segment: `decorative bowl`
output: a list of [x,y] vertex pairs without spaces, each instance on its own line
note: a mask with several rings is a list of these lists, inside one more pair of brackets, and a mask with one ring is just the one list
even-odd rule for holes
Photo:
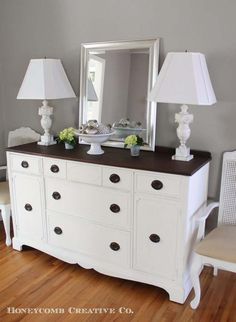
[[101,144],[105,142],[109,139],[110,136],[114,135],[114,132],[110,132],[112,133],[104,134],[83,134],[77,133],[77,134],[85,143],[89,143],[90,144],[90,148],[87,152],[88,154],[95,155],[99,155],[104,153],[104,152],[101,147]]

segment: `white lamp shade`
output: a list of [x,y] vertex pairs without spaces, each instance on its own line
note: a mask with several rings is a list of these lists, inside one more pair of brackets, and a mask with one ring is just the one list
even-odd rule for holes
[[41,99],[45,100],[50,99],[57,99],[72,98],[76,97],[76,96],[67,77],[61,62],[59,59],[48,59],[32,59],[29,64],[23,81],[16,99]]
[[149,100],[156,102],[201,105],[211,105],[216,103],[216,99],[206,64],[205,56],[200,53],[195,53],[185,52],[183,53],[168,53],[158,76],[155,84],[149,95]]

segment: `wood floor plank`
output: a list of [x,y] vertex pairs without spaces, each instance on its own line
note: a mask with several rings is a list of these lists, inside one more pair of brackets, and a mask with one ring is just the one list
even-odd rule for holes
[[[14,250],[10,247],[6,247],[4,243],[4,234],[2,224],[0,224],[0,321],[6,322],[23,321],[44,322],[65,321],[108,322],[112,321],[133,322],[236,322],[236,274],[220,271],[217,277],[213,277],[211,267],[206,267],[201,275],[202,297],[198,310],[192,310],[189,305],[193,295],[192,291],[184,306],[170,301],[167,293],[162,289],[146,284],[111,277],[100,274],[92,270],[86,270],[76,265],[70,265],[36,250],[29,248],[20,252]],[[9,307],[18,309],[23,308],[51,308],[65,310],[60,314],[29,314],[25,313],[11,314],[7,311]],[[116,311],[112,314],[100,313],[94,314],[82,311],[91,308],[110,308]]]

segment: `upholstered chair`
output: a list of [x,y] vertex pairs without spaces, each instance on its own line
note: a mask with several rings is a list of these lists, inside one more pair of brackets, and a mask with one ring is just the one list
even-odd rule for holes
[[198,241],[202,235],[203,236],[205,229],[205,222],[207,218],[211,213],[214,208],[219,207],[217,228],[214,229],[200,241],[196,243],[193,256],[194,256],[191,269],[191,276],[195,293],[195,297],[190,304],[193,309],[197,308],[200,301],[201,291],[199,279],[199,275],[204,264],[212,265],[214,268],[214,275],[217,276],[217,269],[221,269],[236,273],[236,151],[233,152],[224,152],[221,182],[220,201],[209,204],[206,210],[198,220],[199,222],[199,227],[197,239]]

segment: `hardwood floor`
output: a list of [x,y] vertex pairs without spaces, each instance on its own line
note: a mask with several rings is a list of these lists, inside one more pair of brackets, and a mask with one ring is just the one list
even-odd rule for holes
[[[171,322],[219,322],[236,322],[236,275],[228,272],[219,271],[218,277],[212,277],[212,268],[206,267],[201,276],[202,298],[199,308],[194,311],[188,306],[193,294],[192,292],[184,305],[177,304],[168,300],[168,294],[162,289],[152,286],[102,275],[92,270],[86,270],[76,265],[70,265],[31,248],[26,248],[21,253],[5,246],[3,238],[5,237],[1,222],[0,233],[0,321],[85,321],[106,321]],[[45,311],[41,313],[8,313],[25,308],[36,308]],[[99,309],[113,308],[115,313],[96,313],[84,312],[90,308]],[[48,308],[54,308],[54,313],[47,313]],[[85,311],[79,313],[79,309]],[[134,313],[129,313],[130,309]]]

